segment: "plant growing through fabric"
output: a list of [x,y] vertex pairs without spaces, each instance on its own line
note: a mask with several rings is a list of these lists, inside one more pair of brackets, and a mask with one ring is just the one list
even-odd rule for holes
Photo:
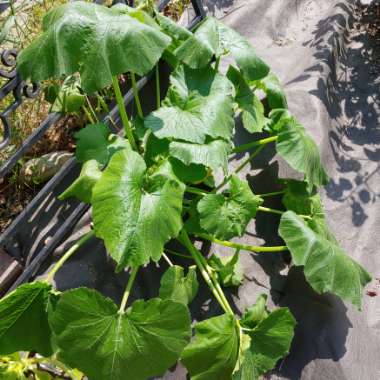
[[[289,251],[293,265],[302,267],[307,281],[317,293],[330,292],[360,308],[363,288],[370,280],[369,274],[343,251],[327,226],[322,204],[317,189],[329,180],[322,164],[317,146],[305,129],[289,112],[285,96],[276,77],[259,57],[246,39],[214,18],[206,18],[193,32],[181,27],[155,11],[151,6],[134,9],[119,5],[111,8],[79,1],[58,7],[45,15],[42,34],[18,56],[18,68],[23,78],[35,81],[66,78],[66,85],[70,87],[74,78],[80,78],[80,94],[93,95],[108,86],[113,87],[124,129],[124,137],[112,134],[104,123],[90,124],[77,133],[76,159],[83,165],[80,175],[61,195],[61,199],[75,197],[91,205],[94,228],[68,250],[44,280],[22,285],[0,301],[0,354],[8,357],[0,367],[9,377],[16,369],[6,363],[19,363],[17,370],[24,376],[30,371],[44,371],[34,361],[51,364],[74,378],[68,371],[79,370],[91,380],[145,379],[162,375],[179,360],[186,367],[193,380],[255,379],[272,369],[289,351],[296,322],[288,308],[267,309],[265,294],[238,316],[224,294],[223,287],[240,285],[244,277],[239,269],[239,257],[248,251],[257,254]],[[93,236],[102,239],[109,254],[116,262],[116,271],[129,270],[129,279],[120,306],[93,289],[81,288],[60,292],[51,285],[55,274],[74,253]],[[280,192],[257,195],[239,172],[268,144],[273,144],[281,157],[294,169],[303,175],[303,181],[288,180]],[[279,234],[285,243],[273,247],[244,245],[230,240],[244,235],[249,222],[262,212],[275,213],[280,219]],[[140,267],[163,260],[169,264],[155,298],[129,302],[129,296]],[[191,324],[189,306],[198,293],[198,275],[206,283],[221,309],[220,315]],[[144,115],[136,80],[151,72],[155,75],[157,108],[152,112]],[[128,118],[119,84],[118,75],[129,73],[137,111],[135,118]],[[243,126],[250,133],[261,133],[263,137],[239,146],[233,144],[236,116],[241,116]],[[206,258],[193,243],[197,240],[232,248],[228,259],[214,255]],[[165,60],[172,68],[169,88],[161,101],[158,60]],[[249,157],[232,172],[228,166],[228,159],[240,152],[249,152]],[[264,200],[280,193],[286,211],[267,208]],[[176,254],[192,259],[187,268],[171,264]],[[219,62],[225,55],[234,59],[225,75],[219,69]],[[20,351],[40,354],[20,360],[11,355]],[[257,91],[264,91],[269,109],[265,109]],[[182,246],[184,251],[173,251],[173,241]]]

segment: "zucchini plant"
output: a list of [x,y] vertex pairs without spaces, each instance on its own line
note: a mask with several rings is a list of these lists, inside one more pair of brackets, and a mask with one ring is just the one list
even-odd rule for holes
[[[277,361],[289,352],[296,322],[287,307],[268,310],[265,295],[259,296],[256,302],[240,314],[234,311],[224,293],[224,287],[241,285],[243,277],[239,269],[239,257],[247,251],[259,254],[289,251],[293,265],[302,267],[307,281],[317,293],[331,292],[361,309],[362,289],[370,280],[370,275],[344,252],[328,227],[317,189],[328,181],[316,143],[287,108],[286,98],[276,77],[246,39],[214,18],[208,17],[192,32],[158,13],[150,6],[133,9],[123,5],[109,7],[78,1],[54,8],[43,19],[43,33],[18,56],[18,68],[23,78],[38,81],[79,77],[81,92],[90,95],[112,85],[126,136],[113,135],[103,123],[90,124],[77,133],[76,159],[83,165],[79,176],[59,198],[76,197],[92,206],[93,228],[66,252],[44,280],[21,285],[0,301],[0,354],[9,357],[1,363],[0,370],[11,377],[15,368],[27,378],[29,372],[44,371],[44,366],[30,367],[36,363],[48,363],[69,376],[72,370],[80,371],[91,380],[135,380],[161,376],[179,360],[194,380],[256,379],[274,367]],[[120,306],[93,289],[81,288],[60,292],[52,286],[55,273],[92,235],[102,239],[109,254],[116,262],[116,271],[129,270],[129,279]],[[255,194],[239,172],[268,144],[274,144],[279,156],[303,176],[303,180],[287,180],[282,191],[263,195]],[[261,212],[276,213],[280,219],[279,233],[285,244],[273,247],[244,245],[230,239],[243,236],[249,222]],[[128,302],[134,281],[141,267],[164,259],[170,266],[162,277],[156,298]],[[221,314],[192,325],[188,306],[197,295],[199,273],[220,306]],[[157,108],[149,114],[143,113],[135,77],[155,71]],[[130,76],[138,115],[128,118],[117,77],[125,72]],[[207,241],[231,248],[232,257],[204,256],[194,244],[194,240]],[[161,102],[158,66],[159,59],[166,61],[172,68],[169,88]],[[247,132],[263,135],[243,145],[234,146],[235,120],[238,116]],[[274,210],[265,206],[266,197],[281,194],[285,210]],[[249,157],[233,172],[228,167],[229,157],[247,151]],[[171,263],[175,255],[184,255],[191,264],[186,268]],[[232,63],[225,74],[219,71],[219,61],[228,54]],[[19,352],[30,353],[16,366],[14,356]],[[173,251],[172,240],[184,247],[182,252]],[[266,94],[266,108],[258,94]]]

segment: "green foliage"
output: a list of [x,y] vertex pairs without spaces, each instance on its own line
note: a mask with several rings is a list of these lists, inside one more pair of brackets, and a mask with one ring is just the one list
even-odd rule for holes
[[139,300],[134,302],[126,312],[118,312],[117,306],[109,299],[104,297],[94,290],[80,288],[64,293],[61,297],[50,320],[61,360],[73,367],[81,370],[88,375],[91,380],[120,379],[142,380],[154,376],[162,376],[167,369],[175,363],[190,338],[190,317],[186,307],[180,303],[169,300],[153,299],[146,301]]
[[[126,137],[112,134],[105,124],[98,123],[87,126],[77,133],[76,160],[83,165],[79,176],[59,198],[75,197],[91,205],[94,228],[69,249],[53,268],[45,283],[36,282],[22,286],[0,301],[0,355],[18,351],[37,351],[47,363],[76,380],[83,376],[70,368],[78,368],[91,380],[139,380],[162,375],[180,358],[193,380],[254,380],[273,368],[289,351],[296,322],[287,307],[269,311],[266,305],[267,296],[263,295],[238,318],[221,289],[227,286],[239,286],[244,278],[238,261],[243,250],[255,253],[291,251],[292,265],[303,267],[306,279],[317,293],[331,292],[360,307],[363,288],[370,279],[369,274],[342,250],[329,228],[317,188],[328,181],[316,144],[287,108],[285,94],[277,78],[257,55],[247,39],[209,16],[193,32],[181,27],[154,10],[151,1],[135,9],[122,5],[108,7],[77,1],[59,7],[45,15],[43,34],[19,55],[18,66],[24,79],[40,80],[52,78],[64,80],[62,89],[51,87],[46,95],[61,111],[76,110],[82,105],[84,93],[94,92],[112,83]],[[119,272],[128,267],[130,275],[120,306],[93,290],[81,288],[56,295],[48,283],[67,259],[94,234],[102,239]],[[274,142],[279,155],[294,169],[304,175],[304,181],[287,180],[280,183],[284,186],[283,204],[288,211],[274,210],[262,205],[269,193],[261,197],[253,193],[247,181],[237,174],[251,161],[246,159],[234,172],[229,172],[228,163],[234,152],[242,152]],[[156,84],[157,108],[145,116],[141,111],[130,123],[116,75],[126,73],[147,74],[161,58],[172,66],[169,88],[162,103],[158,78]],[[259,212],[270,212],[281,216],[279,232],[286,245],[273,247],[244,245],[228,239],[245,235],[248,224]],[[171,267],[162,275],[158,298],[128,302],[139,267],[162,259],[162,253]],[[195,323],[193,340],[188,305],[196,296],[198,289],[197,273],[202,277],[224,313]],[[205,257],[191,241],[200,238],[234,249],[234,255]],[[266,133],[264,137],[234,148],[235,118],[239,114],[248,133]],[[26,365],[21,357],[0,364],[0,375],[6,379],[24,376]],[[228,55],[235,59],[225,75],[219,72],[219,60]],[[187,253],[174,252],[165,245],[174,239],[186,249]],[[190,262],[187,269],[172,263],[177,255]],[[32,373],[36,379],[46,380],[46,376],[34,365]],[[140,104],[138,90],[134,87],[135,103]],[[260,98],[264,91],[266,100]]]

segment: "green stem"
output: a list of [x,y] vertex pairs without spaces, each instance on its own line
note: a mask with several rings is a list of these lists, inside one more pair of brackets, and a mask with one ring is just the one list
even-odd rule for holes
[[180,234],[180,240],[189,251],[196,263],[206,283],[209,287],[213,294],[224,311],[228,314],[235,316],[230,306],[221,289],[219,283],[215,279],[215,278],[210,272],[206,261],[200,252],[196,248],[192,243],[186,231],[183,229]]
[[[259,206],[258,209],[258,211],[269,213],[278,214],[276,215],[281,215],[285,213],[285,211],[274,209],[266,207]],[[308,215],[302,215],[298,214],[298,216],[304,219],[312,220],[312,217]]]
[[123,124],[127,138],[128,138],[129,142],[134,150],[138,150],[137,147],[130,124],[128,118],[126,111],[125,105],[121,92],[117,76],[113,76],[112,81],[116,99]]
[[258,194],[258,196],[262,198],[274,196],[284,194],[285,192],[285,190],[281,190],[283,191],[272,192],[270,193]]
[[138,271],[139,270],[139,266],[137,266],[131,268],[131,272],[128,281],[122,300],[119,310],[119,314],[123,314],[125,311],[125,310],[130,293],[135,279]]
[[167,255],[166,255],[163,251],[162,256],[167,263],[168,263],[170,267],[174,266],[172,262]]
[[95,124],[95,121],[92,116],[90,112],[84,104],[82,107],[82,108],[84,112],[85,113],[87,118],[90,122],[91,124]]
[[[266,145],[262,145],[257,149],[251,154],[250,154],[248,158],[242,162],[234,172],[234,174],[236,174],[240,172],[250,161],[259,154],[264,147]],[[213,191],[214,193],[221,189],[223,187],[231,180],[232,176],[233,175],[230,175],[224,179],[221,184],[218,185]]]
[[189,259],[193,259],[191,256],[180,253],[167,248],[165,248],[166,252],[172,255],[173,255],[184,258]]
[[91,230],[80,238],[60,259],[54,266],[48,274],[45,280],[46,283],[51,283],[54,278],[54,277],[57,272],[72,255],[84,244],[91,238],[94,236],[94,232]]
[[159,66],[158,62],[155,67],[155,76],[156,94],[157,109],[159,109],[161,105],[160,85],[160,83]]
[[215,71],[218,71],[220,63],[220,57],[218,57],[217,59],[216,57],[215,64]]
[[138,113],[141,119],[142,118],[144,117],[139,96],[135,75],[133,72],[130,72],[132,84],[132,87],[135,101]]
[[194,187],[188,186],[186,188],[186,192],[187,192],[198,195],[202,195],[202,196],[207,194],[208,192]]
[[100,103],[102,107],[105,112],[110,113],[110,110],[107,104],[101,95],[97,92],[96,94],[97,98]]
[[253,147],[258,146],[265,145],[272,142],[276,141],[278,138],[278,136],[273,136],[266,138],[241,145],[237,147],[233,150],[234,153],[238,153],[249,150],[250,149]]
[[94,120],[97,122],[99,122],[98,118],[94,109],[93,108],[91,103],[88,97],[86,96],[85,95],[86,101],[87,103]]
[[264,252],[281,252],[286,251],[288,250],[287,246],[271,246],[273,247],[257,246],[245,245],[233,242],[221,240],[217,239],[210,235],[204,234],[197,234],[200,238],[211,241],[211,242],[231,248],[237,249],[244,250],[257,253]]

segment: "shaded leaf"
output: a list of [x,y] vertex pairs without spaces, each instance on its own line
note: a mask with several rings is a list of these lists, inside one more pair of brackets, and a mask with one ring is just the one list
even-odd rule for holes
[[257,87],[263,90],[266,94],[269,106],[272,109],[287,109],[288,107],[286,97],[280,82],[276,75],[272,71],[265,77],[254,84],[258,86]]
[[243,281],[243,273],[242,269],[240,265],[240,254],[237,250],[234,255],[229,257],[223,256],[218,256],[214,254],[208,259],[209,265],[216,271],[219,280],[223,287],[232,287],[241,285]]
[[50,296],[51,286],[46,283],[38,282],[22,285],[5,297],[0,300],[0,355],[5,355],[20,351],[35,351],[44,356],[50,356],[52,352],[50,327],[48,323],[47,310],[48,301]]
[[59,348],[59,356],[67,364],[82,371],[92,380],[102,380],[106,379],[119,380],[142,380],[155,376],[162,376],[168,368],[175,363],[190,338],[191,333],[189,312],[185,306],[179,303],[168,300],[161,300],[157,298],[146,301],[136,300],[125,313],[118,312],[117,306],[108,298],[104,297],[96,291],[84,288],[80,288],[63,293],[50,320],[56,342]]
[[193,70],[180,65],[170,77],[171,85],[162,107],[148,115],[145,119],[145,126],[153,131],[156,136],[161,139],[166,138],[181,140],[201,144],[205,142],[207,137],[216,138],[230,139],[234,125],[232,102],[232,85],[225,77],[217,73],[211,68],[207,68],[199,70]]
[[220,194],[206,194],[199,202],[197,208],[200,219],[200,226],[209,233],[222,240],[228,240],[233,237],[243,235],[247,226],[251,219],[255,217],[258,208],[263,202],[261,198],[253,194],[247,181],[239,179],[236,175],[233,175],[230,181],[230,190],[228,195]]
[[313,139],[309,136],[301,125],[293,119],[293,123],[284,125],[278,135],[278,139],[276,143],[276,147],[278,152],[289,164],[292,168],[304,174],[305,179],[308,183],[308,191],[311,192],[314,186],[318,187],[327,184],[328,180],[328,177],[323,167],[317,146]]
[[360,309],[361,305],[362,289],[371,279],[370,275],[358,264],[353,260],[335,243],[316,233],[299,217],[292,211],[288,211],[282,215],[280,224],[279,233],[284,240],[291,253],[293,261],[296,266],[304,266],[304,271],[306,279],[316,292],[320,293],[329,292],[336,294],[342,298],[351,302]]
[[239,70],[230,65],[227,76],[234,85],[235,87],[235,101],[241,111],[243,125],[250,133],[261,132],[266,122],[266,119],[264,115],[264,108],[260,100],[251,89]]
[[241,321],[241,325],[244,327],[253,329],[262,321],[268,317],[269,313],[266,307],[267,299],[267,294],[262,294],[258,296],[255,304],[246,310],[242,316]]
[[239,348],[239,333],[235,318],[230,315],[225,314],[199,322],[195,325],[195,335],[192,341],[184,350],[181,357],[181,360],[189,372],[192,380],[213,380],[230,379],[237,360]]
[[77,1],[59,6],[48,12],[43,21],[44,32],[18,55],[18,69],[24,80],[30,78],[34,83],[53,77],[57,78],[79,72],[82,80],[82,87],[88,94],[112,84],[112,76],[131,71],[139,75],[143,75],[150,71],[159,59],[165,49],[170,43],[170,38],[156,28],[142,23],[122,11],[91,3]]
[[269,113],[269,117],[270,118],[266,119],[266,126],[269,131],[276,132],[280,131],[286,124],[293,124],[293,118],[290,112],[286,109],[274,109]]
[[159,297],[162,299],[168,299],[188,305],[194,298],[198,291],[199,286],[196,273],[196,267],[191,265],[188,269],[188,272],[186,276],[184,274],[184,270],[181,266],[174,265],[168,269],[162,277],[160,284]]
[[[193,68],[203,67],[207,65],[213,55],[217,58],[230,53],[234,59],[246,78],[250,80],[257,80],[266,76],[269,71],[269,67],[256,55],[255,51],[248,40],[235,31],[214,18],[208,16],[199,26],[196,30],[192,39],[189,39],[176,50],[176,57],[189,66]],[[207,53],[201,55],[202,59],[197,60],[193,53],[198,47],[200,42],[206,45],[209,51],[209,57],[206,61]]]
[[70,197],[75,197],[81,201],[85,203],[91,203],[93,187],[100,178],[102,173],[100,164],[95,160],[89,160],[84,163],[80,175],[74,181],[57,199],[64,200]]
[[148,263],[151,258],[156,262],[160,259],[165,243],[172,238],[177,236],[182,226],[181,214],[184,185],[168,172],[165,167],[157,168],[156,172],[148,174],[145,162],[139,154],[128,148],[114,154],[102,176],[93,189],[92,205],[95,234],[104,240],[107,249],[112,257],[118,262],[118,271],[127,266],[138,266]]
[[51,110],[53,112],[61,112],[66,113],[75,112],[79,111],[81,107],[85,104],[85,96],[81,93],[80,88],[80,79],[76,76],[72,75],[67,77],[64,81],[62,85],[59,89],[56,97],[54,100]]
[[260,376],[273,369],[279,359],[285,356],[288,352],[293,338],[296,322],[289,310],[286,308],[279,308],[269,314],[267,318],[263,319],[249,335],[251,339],[251,344],[249,349],[244,352],[244,359],[240,368],[233,376],[233,380],[257,380]]
[[95,160],[104,166],[106,165],[113,154],[117,151],[125,148],[128,144],[128,141],[116,135],[110,133],[109,128],[103,123],[89,124],[74,135],[77,141],[76,158],[79,162],[83,163],[90,160]]

